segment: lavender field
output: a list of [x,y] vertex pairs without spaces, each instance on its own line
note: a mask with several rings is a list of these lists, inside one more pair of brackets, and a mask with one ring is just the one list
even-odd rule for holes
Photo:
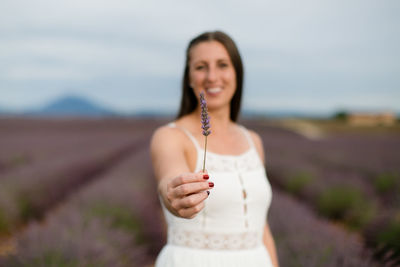
[[[156,256],[165,242],[165,228],[156,191],[156,183],[153,176],[148,148],[151,134],[155,128],[167,122],[167,120],[135,119],[72,119],[54,120],[50,119],[2,118],[0,122],[0,266],[152,266]],[[244,120],[243,124],[257,131],[264,141],[268,177],[273,186],[273,200],[268,219],[276,242],[281,266],[399,266],[400,236],[400,130],[360,131],[334,130],[322,125],[323,134],[318,138],[310,138],[301,133],[278,124],[259,120]]]

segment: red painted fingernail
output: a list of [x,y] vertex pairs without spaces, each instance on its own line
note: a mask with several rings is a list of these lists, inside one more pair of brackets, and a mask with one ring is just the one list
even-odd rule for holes
[[212,187],[214,187],[214,183],[213,182],[209,182],[209,186]]
[[210,193],[211,192],[207,191],[207,194],[210,195]]
[[208,174],[204,174],[203,177],[203,179],[207,180],[208,178],[209,180],[209,175]]

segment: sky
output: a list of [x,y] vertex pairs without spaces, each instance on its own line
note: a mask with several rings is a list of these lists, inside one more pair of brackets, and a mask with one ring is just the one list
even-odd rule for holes
[[109,108],[126,113],[143,110],[168,111],[177,111],[181,93],[180,86],[183,70],[185,49],[191,39],[204,31],[221,30],[229,34],[237,43],[245,66],[244,109],[257,111],[286,110],[320,113],[330,113],[341,109],[374,111],[391,110],[400,113],[400,0],[307,0],[301,1],[293,0],[203,1],[105,0],[72,0],[66,1],[44,0],[2,0],[0,4],[0,109],[19,111],[42,106],[59,97],[67,95],[77,95],[86,97]]

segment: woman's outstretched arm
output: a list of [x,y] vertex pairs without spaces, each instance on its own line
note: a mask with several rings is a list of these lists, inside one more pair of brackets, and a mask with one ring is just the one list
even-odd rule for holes
[[207,190],[211,189],[210,185],[203,176],[203,173],[191,173],[189,169],[182,140],[186,138],[184,134],[179,129],[166,127],[160,127],[153,135],[151,143],[151,150],[152,162],[156,178],[158,182],[158,191],[165,206],[170,212],[176,216],[184,218],[192,218],[204,208],[204,201],[208,196]]

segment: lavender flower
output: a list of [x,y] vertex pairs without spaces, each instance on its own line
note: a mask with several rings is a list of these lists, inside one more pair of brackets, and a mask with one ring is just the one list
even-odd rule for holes
[[210,124],[210,117],[208,116],[208,112],[207,105],[204,94],[204,92],[201,92],[200,95],[201,115],[201,120],[203,132],[202,133],[205,137],[204,157],[203,164],[203,173],[205,170],[206,151],[207,143],[207,137],[210,133],[211,135]]
[[210,127],[209,121],[210,123],[210,116],[209,118],[208,113],[207,104],[203,92],[201,92],[200,95],[201,114],[201,119],[203,132],[203,135],[207,137],[211,132],[209,129]]

